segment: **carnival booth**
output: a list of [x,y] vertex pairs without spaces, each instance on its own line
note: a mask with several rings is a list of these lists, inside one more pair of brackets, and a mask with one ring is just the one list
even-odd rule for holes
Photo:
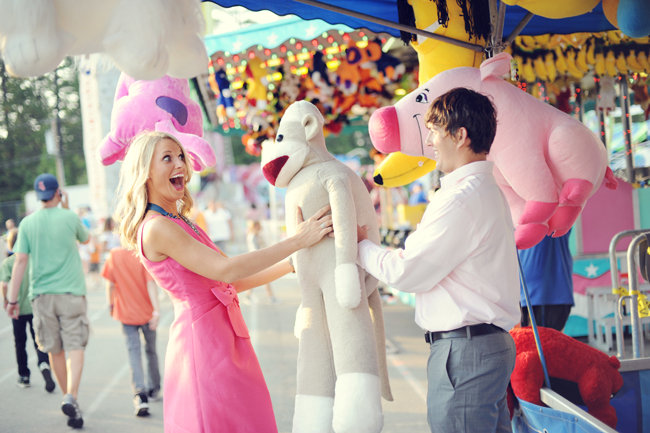
[[[645,2],[590,1],[570,2],[505,2],[497,9],[497,2],[491,2],[492,25],[481,25],[474,2],[448,2],[443,13],[435,8],[445,2],[410,1],[411,11],[405,14],[404,3],[392,1],[368,2],[265,2],[263,6],[253,1],[215,0],[222,6],[242,5],[252,10],[267,9],[279,14],[296,14],[306,19],[317,17],[333,24],[345,24],[353,28],[399,36],[399,29],[411,34],[405,37],[418,55],[418,76],[420,85],[445,70],[461,66],[478,66],[485,58],[504,50],[514,57],[512,84],[577,119],[601,137],[612,172],[617,176],[618,189],[608,189],[605,184],[594,190],[575,220],[570,240],[574,263],[573,271],[575,306],[565,331],[569,336],[587,337],[593,346],[610,353],[616,350],[614,341],[621,342],[640,329],[642,342],[647,308],[643,280],[628,282],[639,270],[625,260],[627,249],[635,240],[621,239],[620,233],[650,227],[647,190],[648,175],[645,160],[648,137],[648,80],[650,47],[648,23],[638,17],[649,15]],[[648,406],[647,365],[635,369],[623,361],[624,386],[613,402],[619,420],[607,425],[577,409],[570,416],[559,416],[556,410],[522,403],[523,413],[515,423],[516,432],[543,428],[553,431],[645,431],[650,423],[643,408]],[[429,173],[435,168],[435,161],[396,152],[384,160],[374,173],[376,182],[386,187],[401,187],[419,179],[427,179],[430,185],[436,184]],[[640,306],[631,313],[629,304],[621,310],[625,315],[619,324],[614,318],[617,302],[633,293],[634,303],[628,297],[626,303]],[[548,406],[574,407],[561,398],[544,390],[542,399]],[[394,229],[389,241],[398,246],[408,231]],[[417,221],[419,217],[402,208],[403,219]],[[550,418],[562,418],[559,430]],[[412,297],[400,295],[405,302],[412,303]],[[629,329],[637,317],[637,330]],[[643,352],[637,350],[633,356],[643,358]],[[313,63],[308,75],[317,71]],[[584,154],[585,165],[592,155]],[[468,23],[459,18],[472,16]],[[397,101],[394,94],[390,106]]]

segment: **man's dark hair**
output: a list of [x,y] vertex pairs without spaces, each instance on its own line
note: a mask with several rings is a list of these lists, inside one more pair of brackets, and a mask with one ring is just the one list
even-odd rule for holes
[[440,96],[430,105],[425,116],[425,126],[434,125],[442,127],[452,135],[456,134],[461,126],[467,130],[468,137],[471,141],[470,148],[475,153],[488,153],[496,133],[496,110],[490,99],[486,96],[475,91],[465,88],[455,88]]

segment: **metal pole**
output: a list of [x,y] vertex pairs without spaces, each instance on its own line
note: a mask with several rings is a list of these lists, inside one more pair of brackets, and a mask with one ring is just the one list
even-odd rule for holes
[[638,282],[635,256],[641,241],[645,239],[645,235],[642,234],[635,237],[630,244],[627,251],[628,273],[629,284],[628,295],[631,299],[630,314],[631,320],[632,342],[633,358],[640,358],[643,351],[643,340],[640,336],[640,321],[638,311],[638,303],[637,294]]
[[489,8],[491,29],[490,42],[487,51],[487,57],[489,58],[503,51],[504,46],[502,42],[503,29],[505,18],[505,5],[501,2],[497,0],[489,0]]
[[626,157],[627,164],[626,165],[627,181],[630,183],[634,183],[635,178],[634,171],[634,162],[632,150],[631,122],[630,121],[630,112],[629,89],[626,76],[624,75],[620,77],[621,98],[620,105],[622,113],[622,119],[623,134],[625,143]]
[[294,0],[292,1],[305,4],[327,10],[343,14],[371,22],[399,30],[424,36],[428,38],[439,40],[445,42],[458,46],[479,52],[484,52],[484,47],[444,36],[398,23],[397,23],[348,9],[328,4],[320,1],[312,0]]
[[53,111],[54,117],[53,119],[52,130],[54,138],[55,148],[55,161],[57,178],[60,186],[63,187],[66,185],[65,172],[63,161],[63,146],[61,134],[61,124],[59,114],[60,101],[57,68],[53,72],[53,79],[55,94],[55,106]]
[[527,12],[527,13],[517,26],[515,28],[511,34],[506,38],[505,43],[507,45],[511,44],[514,40],[528,23],[534,16],[534,14],[530,12]]

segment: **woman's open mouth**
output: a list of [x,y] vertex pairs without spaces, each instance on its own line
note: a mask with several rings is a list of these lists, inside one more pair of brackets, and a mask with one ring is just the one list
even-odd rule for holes
[[184,175],[180,174],[170,178],[170,181],[176,190],[180,191],[184,189],[184,181],[185,183]]

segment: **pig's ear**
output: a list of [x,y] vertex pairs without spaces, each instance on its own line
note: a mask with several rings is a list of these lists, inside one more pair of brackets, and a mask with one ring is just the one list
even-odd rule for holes
[[480,65],[481,81],[482,81],[489,77],[493,77],[500,78],[510,74],[511,60],[511,55],[506,52],[502,52],[493,57],[486,60]]

